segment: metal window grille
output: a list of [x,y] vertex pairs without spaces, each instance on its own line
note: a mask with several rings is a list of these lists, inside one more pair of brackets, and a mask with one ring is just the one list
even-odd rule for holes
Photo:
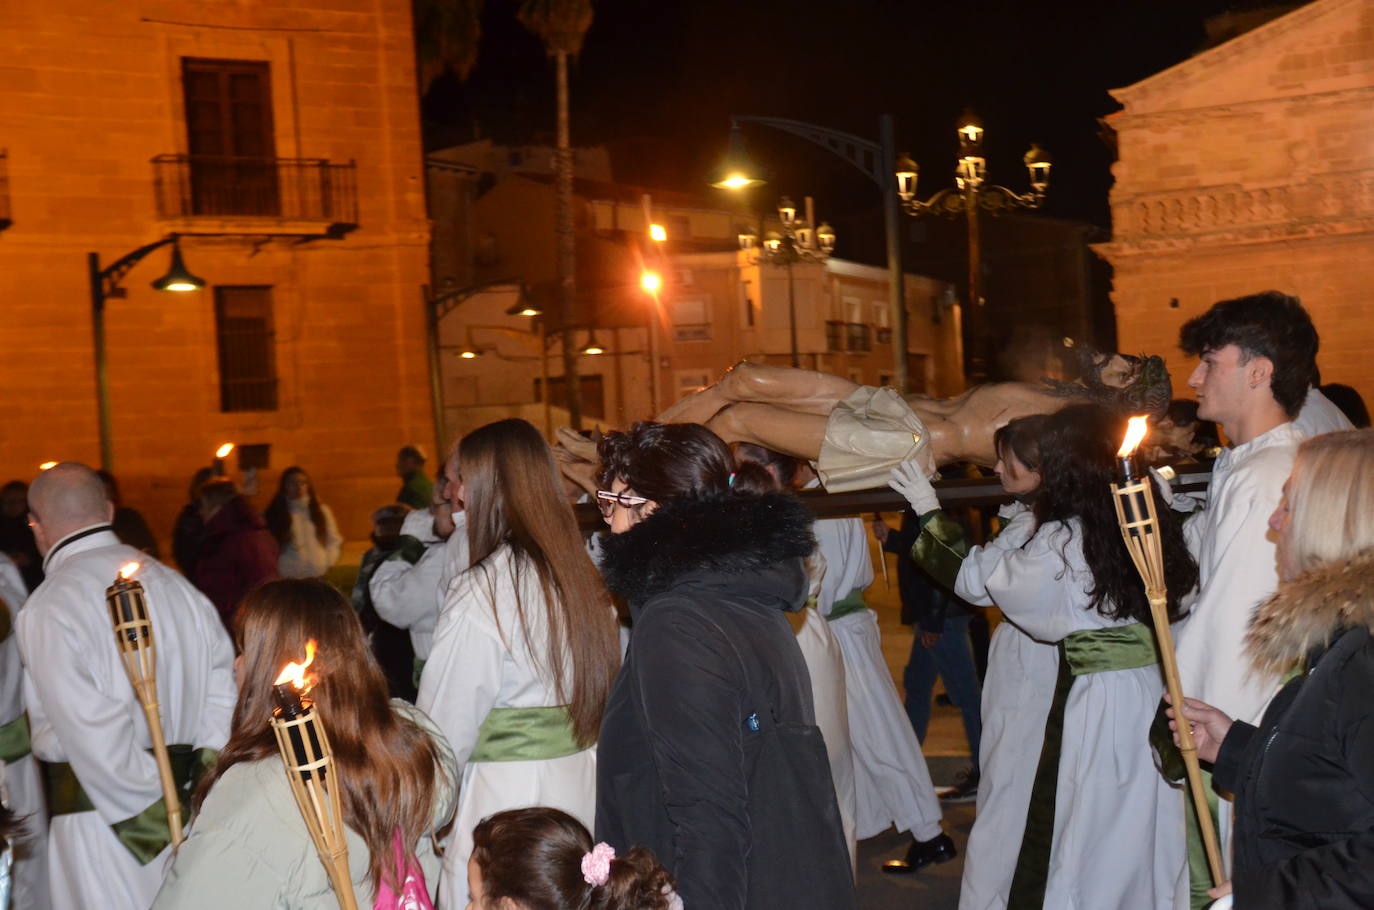
[[271,288],[263,286],[242,286],[238,287],[215,287],[214,292],[221,407],[223,412],[274,411],[278,409],[278,381],[276,372],[275,341]]
[[844,333],[846,324],[839,321],[826,321],[826,352],[843,352],[845,348],[845,340]]
[[862,323],[847,323],[845,327],[846,339],[846,350],[850,352],[870,352],[872,348],[872,338],[871,327]]

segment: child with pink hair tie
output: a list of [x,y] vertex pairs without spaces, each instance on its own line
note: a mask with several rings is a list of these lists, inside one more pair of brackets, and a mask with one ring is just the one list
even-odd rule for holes
[[674,890],[672,878],[647,849],[633,846],[620,857],[612,846],[603,842],[594,844],[586,828],[569,814],[550,808],[538,807],[501,812],[484,819],[473,831],[474,848],[468,863],[469,910],[683,910],[682,902]]

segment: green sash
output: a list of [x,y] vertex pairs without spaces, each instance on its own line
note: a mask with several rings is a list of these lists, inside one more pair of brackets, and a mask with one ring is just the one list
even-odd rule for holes
[[545,760],[571,755],[584,750],[573,737],[572,722],[567,705],[523,708],[496,708],[491,710],[479,731],[478,741],[469,760],[475,762],[491,762]]
[[[137,815],[111,825],[117,837],[143,866],[155,859],[171,841],[164,798],[160,798]],[[204,772],[214,764],[218,756],[218,750],[206,748],[197,749],[188,745],[170,745],[168,751],[173,778],[177,786],[183,821],[189,822],[188,806],[195,788]],[[59,762],[46,764],[49,808],[52,816],[90,811],[95,808],[69,763]]]
[[833,603],[830,614],[825,617],[828,621],[833,621],[845,616],[868,609],[863,594],[863,589],[857,587],[845,597]]
[[1075,678],[1093,673],[1140,668],[1158,663],[1158,655],[1152,630],[1140,622],[1131,625],[1073,632],[1059,643],[1060,660],[1055,692],[1046,721],[1042,750],[1033,783],[1025,827],[1007,904],[1007,910],[1039,910],[1043,908],[1054,828],[1057,785],[1067,699]]
[[413,660],[413,669],[412,682],[414,687],[418,691],[422,675],[423,669],[427,661],[416,656]]
[[0,727],[0,760],[7,763],[16,761],[30,753],[31,749],[30,728],[26,714],[21,714],[18,718]]

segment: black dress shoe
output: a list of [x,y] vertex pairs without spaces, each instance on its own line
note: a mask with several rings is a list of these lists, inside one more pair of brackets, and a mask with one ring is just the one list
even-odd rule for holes
[[907,852],[905,859],[887,861],[883,867],[883,872],[890,874],[912,874],[928,865],[942,863],[954,859],[957,855],[957,849],[949,836],[943,833],[927,841],[913,841]]

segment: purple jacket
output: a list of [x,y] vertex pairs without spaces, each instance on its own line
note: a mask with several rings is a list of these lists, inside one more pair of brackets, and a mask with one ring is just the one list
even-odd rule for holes
[[226,626],[231,626],[234,613],[245,596],[262,583],[276,578],[279,549],[260,513],[241,495],[228,502],[206,523],[198,560],[195,565],[193,582],[216,605]]

